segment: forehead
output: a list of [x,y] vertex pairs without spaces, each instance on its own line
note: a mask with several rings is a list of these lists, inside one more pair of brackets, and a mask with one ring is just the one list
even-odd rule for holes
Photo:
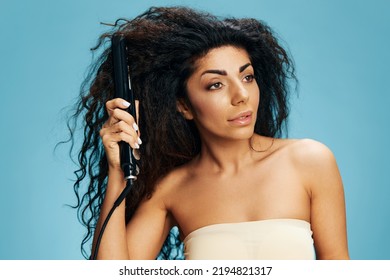
[[206,55],[202,57],[195,61],[195,72],[207,69],[233,69],[238,68],[246,63],[250,62],[249,55],[245,49],[233,46],[223,46],[216,48],[212,49],[206,53]]

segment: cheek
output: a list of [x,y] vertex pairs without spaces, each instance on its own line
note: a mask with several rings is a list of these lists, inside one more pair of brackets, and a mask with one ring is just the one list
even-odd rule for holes
[[224,108],[226,108],[226,103],[227,101],[225,97],[217,94],[213,94],[205,95],[200,94],[193,96],[189,96],[189,100],[191,104],[192,110],[194,117],[199,119],[206,118],[212,118],[218,116],[224,115]]
[[192,108],[193,108],[193,112],[195,117],[199,119],[203,119],[205,118],[212,119],[223,114],[223,109],[222,111],[223,106],[222,103],[223,103],[220,99],[208,98],[207,99],[199,100],[194,100]]
[[256,85],[253,90],[253,94],[252,92],[250,102],[253,108],[256,109],[258,108],[261,96],[260,90],[258,86]]

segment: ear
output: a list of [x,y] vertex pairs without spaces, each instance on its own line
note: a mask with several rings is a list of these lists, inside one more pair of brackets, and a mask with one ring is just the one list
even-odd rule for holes
[[192,111],[190,107],[184,99],[181,98],[176,101],[176,103],[177,111],[181,114],[182,114],[184,118],[188,120],[192,120],[194,117]]

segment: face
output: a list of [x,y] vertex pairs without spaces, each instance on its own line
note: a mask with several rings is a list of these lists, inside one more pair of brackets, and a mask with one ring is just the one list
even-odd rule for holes
[[186,106],[183,102],[179,102],[178,108],[187,119],[192,119],[197,126],[202,137],[206,139],[210,137],[228,139],[247,139],[251,137],[253,133],[256,120],[256,115],[259,102],[259,88],[254,77],[254,70],[252,66],[247,52],[243,49],[230,46],[226,46],[213,49],[205,56],[196,62],[196,70],[190,77],[187,83],[188,98],[190,102],[190,106]]

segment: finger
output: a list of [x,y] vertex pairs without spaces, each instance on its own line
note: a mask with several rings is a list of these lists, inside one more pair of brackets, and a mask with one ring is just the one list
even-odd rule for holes
[[137,149],[140,147],[138,146],[142,144],[142,141],[139,135],[139,131],[138,128],[134,122],[132,126],[129,126],[129,124],[124,122],[125,121],[121,121],[114,125],[114,128],[116,128],[118,132],[118,133],[123,132],[129,135],[135,139],[135,143],[139,144],[138,145]]
[[[106,102],[106,106],[109,117],[108,122],[104,123],[104,127],[109,126],[111,126],[123,120],[134,128],[134,130],[138,131],[138,136],[140,136],[140,132],[137,124],[139,120],[139,100],[135,100],[135,105],[137,122],[135,122],[134,117],[126,111],[121,109],[127,109],[130,104],[125,100],[121,98],[116,98]],[[143,143],[142,142],[139,138],[139,142]]]
[[[124,133],[130,136],[134,139],[133,144],[135,144],[131,146],[136,146],[135,143],[137,143],[138,147],[142,144],[142,140],[139,137],[136,130],[135,130],[133,126],[131,126],[125,122],[123,121],[119,121],[113,125],[104,127],[100,130],[100,135],[102,138],[106,135],[112,135],[117,134]],[[114,140],[119,140],[115,136]],[[111,141],[111,139],[109,139],[105,141]],[[121,139],[119,139],[123,141],[125,140]]]
[[135,138],[139,138],[138,137],[137,131],[133,128],[135,127],[131,126],[127,123],[123,121],[119,121],[114,125],[112,127],[112,131],[117,133],[122,132],[123,132],[130,135]]
[[[115,108],[112,112],[111,116],[109,118],[109,124],[112,125],[116,124],[118,122],[123,121],[129,125],[132,126],[134,126],[135,122],[135,120],[133,116],[129,113],[128,112],[118,108]],[[135,130],[137,130],[136,128]]]
[[114,98],[116,99],[112,99],[106,102],[106,108],[109,115],[117,108],[124,109],[128,108],[130,105],[130,103],[125,100],[121,98]]
[[112,148],[117,146],[119,142],[123,141],[129,144],[131,148],[135,149],[139,149],[138,138],[138,136],[134,136],[126,133],[122,131],[120,132],[112,133],[114,132],[107,132],[107,131],[102,133],[102,141],[104,146],[107,147]]

